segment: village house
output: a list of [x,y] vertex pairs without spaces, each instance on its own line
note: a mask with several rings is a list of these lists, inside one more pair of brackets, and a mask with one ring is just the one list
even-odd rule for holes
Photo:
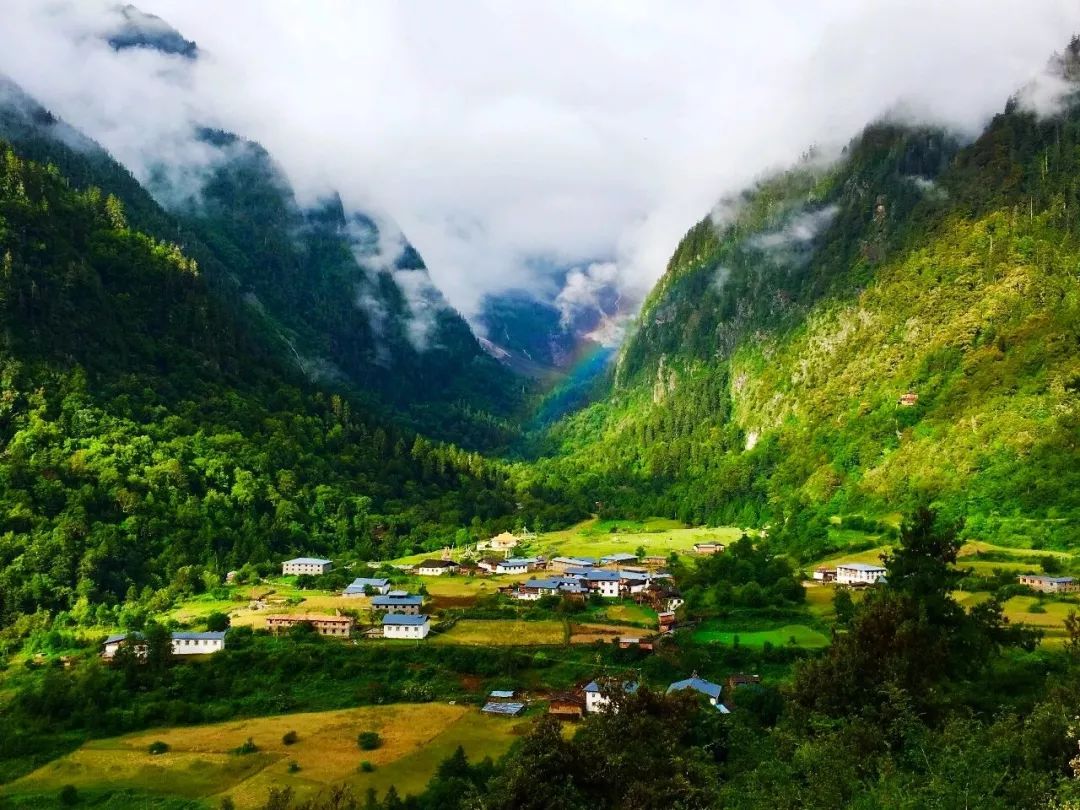
[[836,580],[836,569],[823,566],[818,566],[813,573],[813,580],[819,582],[832,582]]
[[477,550],[482,550],[489,549],[495,551],[504,551],[512,549],[518,546],[520,541],[516,536],[509,532],[504,532],[487,541],[483,541],[477,544]]
[[282,562],[282,575],[321,575],[329,572],[332,568],[332,563],[330,560],[307,557],[301,557]]
[[642,558],[642,563],[647,567],[651,569],[665,567],[668,563],[668,558],[661,555],[650,555]]
[[664,612],[673,613],[685,603],[685,599],[680,595],[670,595],[665,598],[664,605]]
[[354,620],[350,617],[346,616],[322,614],[301,614],[280,614],[270,615],[266,617],[267,628],[275,633],[303,624],[309,625],[320,635],[335,637],[348,637],[353,630]]
[[388,614],[383,617],[383,634],[384,638],[419,640],[427,637],[430,631],[430,621],[427,615],[414,615]]
[[625,682],[620,686],[616,684],[609,684],[601,685],[595,680],[584,686],[585,704],[585,712],[592,713],[613,709],[611,705],[611,693],[620,689],[626,694],[634,694],[638,688],[638,684],[634,682]]
[[620,594],[620,586],[621,578],[618,571],[592,570],[585,578],[590,592],[594,592],[605,598],[618,598]]
[[493,557],[485,557],[478,561],[477,566],[480,569],[488,573],[494,573],[503,560],[501,558]]
[[390,583],[388,579],[382,578],[356,578],[350,585],[345,588],[342,595],[347,597],[367,595],[369,592],[373,594],[386,594],[390,589]]
[[439,576],[449,573],[454,573],[458,567],[457,563],[450,560],[446,560],[426,559],[417,566],[417,573],[422,576]]
[[582,719],[585,711],[585,701],[580,697],[571,693],[558,693],[552,695],[549,699],[548,713],[562,720],[577,721]]
[[643,651],[652,652],[654,649],[654,643],[652,638],[637,636],[626,635],[618,637],[618,644],[621,649],[637,648]]
[[693,549],[696,554],[705,555],[709,555],[724,552],[727,547],[723,544],[718,542],[707,541],[693,544]]
[[537,562],[536,558],[508,558],[497,563],[495,572],[499,574],[523,574],[528,572]]
[[735,704],[736,694],[739,689],[756,690],[761,691],[761,679],[759,675],[749,675],[738,673],[727,676],[725,683],[724,692],[725,698],[724,703],[731,709]]
[[[173,655],[200,655],[211,654],[224,649],[226,631],[192,632],[179,631],[171,633],[171,651]],[[130,642],[134,644],[134,652],[137,657],[146,657],[147,649],[142,633],[123,633],[108,636],[103,644],[102,656],[107,659],[113,658],[121,647]]]
[[671,684],[667,690],[667,694],[685,690],[691,690],[705,696],[711,705],[723,713],[728,713],[728,709],[720,701],[722,690],[721,686],[701,678],[694,672],[691,677]]
[[902,407],[912,407],[918,404],[919,396],[916,392],[906,392],[899,397],[898,404]]
[[675,613],[671,611],[658,612],[658,620],[659,632],[664,633],[671,632],[674,628],[676,621]]
[[620,592],[623,594],[633,595],[642,593],[646,590],[650,583],[649,575],[623,569],[618,571]]
[[886,574],[886,570],[883,566],[861,563],[843,563],[836,566],[836,582],[841,585],[864,586],[877,584]]
[[618,552],[612,554],[606,555],[600,558],[600,565],[605,566],[620,565],[638,560],[637,555],[624,552]]
[[595,567],[596,559],[589,557],[569,557],[562,556],[553,558],[550,562],[549,567],[554,571],[558,573],[564,573],[571,568],[590,568]]
[[523,701],[515,700],[515,692],[511,690],[494,690],[489,695],[488,699],[482,709],[483,713],[506,716],[519,716],[524,710],[526,705]]
[[1072,593],[1080,590],[1080,586],[1073,577],[1058,577],[1042,575],[1021,574],[1017,578],[1019,583],[1039,592],[1050,593]]
[[391,614],[412,615],[419,615],[423,601],[423,597],[419,595],[413,595],[403,591],[391,591],[386,594],[373,597],[371,603],[373,609]]

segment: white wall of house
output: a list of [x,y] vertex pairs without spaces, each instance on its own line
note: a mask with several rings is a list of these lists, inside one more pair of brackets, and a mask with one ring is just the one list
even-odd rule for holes
[[887,573],[884,568],[861,569],[838,565],[836,569],[836,580],[838,584],[874,584]]
[[594,692],[590,691],[585,693],[586,707],[586,711],[590,713],[601,711],[609,707],[611,701],[609,697],[599,692]]
[[594,583],[597,587],[597,591],[601,596],[609,598],[618,598],[620,590],[620,584],[618,580],[606,581],[608,580],[599,580]]
[[421,639],[426,638],[430,630],[430,623],[426,622],[420,625],[383,625],[384,638],[405,639]]
[[301,575],[305,574],[316,575],[320,575],[328,572],[332,568],[332,563],[304,563],[286,562],[282,564],[282,571],[283,575]]
[[419,568],[418,571],[419,575],[424,576],[439,576],[446,573],[451,569],[443,567],[438,567],[436,568]]
[[220,651],[224,648],[224,639],[181,639],[174,638],[172,641],[172,651],[174,655],[208,654]]

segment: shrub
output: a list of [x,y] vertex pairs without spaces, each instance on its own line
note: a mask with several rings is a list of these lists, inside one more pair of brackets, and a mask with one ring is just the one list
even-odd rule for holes
[[158,740],[151,743],[148,747],[148,752],[152,755],[157,755],[166,753],[169,750],[170,746],[163,741]]
[[298,763],[294,760],[289,762],[287,769],[289,773],[295,773],[299,771],[300,767]]
[[1041,602],[1034,602],[1029,607],[1028,611],[1033,614],[1042,614],[1046,613],[1046,609]]
[[76,804],[79,799],[78,791],[74,785],[68,784],[63,786],[59,792],[59,799],[61,804],[70,806]]
[[250,736],[242,745],[233,750],[233,753],[240,755],[244,755],[256,753],[259,750]]
[[208,631],[218,632],[228,630],[230,623],[229,615],[219,612],[212,612],[206,616],[206,626]]
[[362,750],[369,751],[374,750],[380,747],[382,743],[382,739],[378,733],[374,731],[366,731],[360,733],[357,738],[358,747]]
[[375,770],[375,766],[369,761],[365,760],[360,763],[360,769],[362,772],[369,773],[373,772]]
[[294,744],[298,741],[298,733],[294,730],[290,730],[283,735],[282,739],[282,743],[287,746]]

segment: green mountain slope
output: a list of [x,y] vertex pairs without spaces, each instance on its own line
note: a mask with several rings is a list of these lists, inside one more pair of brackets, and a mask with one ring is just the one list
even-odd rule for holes
[[[0,135],[30,159],[53,163],[79,188],[95,186],[120,198],[133,226],[160,239],[176,242],[200,264],[211,292],[263,335],[268,346],[311,379],[380,404],[386,413],[410,428],[472,447],[490,448],[506,444],[514,434],[513,421],[523,403],[523,387],[514,375],[486,354],[461,316],[448,305],[431,281],[419,253],[402,237],[385,235],[373,219],[359,212],[346,212],[336,195],[309,209],[299,205],[288,179],[261,146],[228,133],[204,129],[199,135],[215,160],[197,177],[162,162],[146,190],[98,144],[53,115],[9,80],[0,77]],[[167,211],[156,200],[168,202]]]
[[343,554],[360,559],[439,547],[470,522],[479,530],[511,524],[518,510],[537,506],[532,494],[515,492],[505,470],[470,453],[415,437],[355,408],[349,400],[311,387],[207,289],[199,265],[176,248],[128,227],[120,200],[93,189],[76,192],[55,167],[27,162],[5,145],[0,162],[0,625],[39,608],[62,609],[121,599],[133,589],[159,589],[208,569],[219,573],[249,561],[302,552]]
[[578,498],[600,500],[616,511],[677,515],[690,521],[776,522],[780,532],[814,514],[890,512],[927,497],[967,519],[970,534],[1049,545],[1080,543],[1080,206],[1080,110],[1073,104],[1056,116],[1040,118],[1013,101],[976,142],[961,148],[944,133],[893,125],[871,126],[834,165],[820,166],[812,159],[720,208],[720,226],[709,217],[689,232],[645,306],[620,358],[608,400],[558,425],[545,451],[563,456],[540,467],[569,470],[583,485]]

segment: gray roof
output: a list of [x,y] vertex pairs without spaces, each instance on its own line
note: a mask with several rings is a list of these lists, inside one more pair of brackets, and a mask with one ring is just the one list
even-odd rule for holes
[[1036,580],[1050,584],[1065,584],[1072,583],[1075,579],[1072,577],[1057,577],[1041,575],[1020,575],[1027,578]]
[[557,562],[589,566],[595,565],[597,559],[590,557],[573,557],[562,556],[553,558],[553,561]]
[[457,567],[458,564],[452,561],[446,560],[441,560],[427,559],[418,564],[418,568],[438,568]]
[[629,580],[646,581],[650,580],[648,574],[634,571],[619,570],[619,574],[621,578]]
[[363,593],[368,586],[377,589],[389,586],[389,580],[384,578],[356,578],[350,585],[345,588],[344,593]]
[[207,631],[205,632],[174,632],[170,635],[175,640],[182,639],[193,640],[223,640],[226,635],[226,631]]
[[383,618],[382,625],[419,626],[428,622],[429,617],[425,615],[386,614]]
[[388,595],[380,595],[372,598],[371,602],[373,606],[414,605],[421,605],[423,601],[423,597],[419,595],[394,596]]
[[529,579],[523,585],[528,588],[547,589],[551,589],[553,590],[559,588],[563,580],[554,578],[548,578],[544,579]]
[[536,558],[509,558],[501,561],[497,564],[504,566],[525,566],[536,563]]
[[637,559],[637,555],[625,552],[618,552],[601,557],[601,563],[620,562],[624,562]]
[[285,564],[293,563],[300,564],[316,564],[320,565],[331,564],[331,560],[307,557],[298,557],[285,561]]
[[512,698],[515,693],[513,690],[492,690],[489,696],[492,698]]
[[[622,684],[622,690],[628,694],[633,694],[637,692],[638,688],[638,684],[636,682],[628,681]],[[593,692],[600,693],[606,690],[600,686],[596,680],[592,681],[584,687],[584,692]]]
[[517,702],[502,702],[498,703],[490,702],[485,704],[482,710],[485,713],[515,716],[520,713],[525,709],[525,704]]
[[883,566],[863,563],[853,562],[855,563],[838,563],[837,568],[841,567],[853,570],[868,572],[877,571],[883,571],[887,570]]
[[[121,633],[117,634],[110,634],[103,643],[108,644],[114,643],[125,640],[129,634],[125,633]],[[141,638],[141,634],[131,634],[137,638]]]
[[621,578],[619,572],[615,571],[593,570],[588,573],[587,578],[590,581],[617,581]]
[[721,686],[698,677],[692,675],[692,677],[672,683],[667,690],[668,692],[691,689],[715,699],[719,699],[721,692]]

